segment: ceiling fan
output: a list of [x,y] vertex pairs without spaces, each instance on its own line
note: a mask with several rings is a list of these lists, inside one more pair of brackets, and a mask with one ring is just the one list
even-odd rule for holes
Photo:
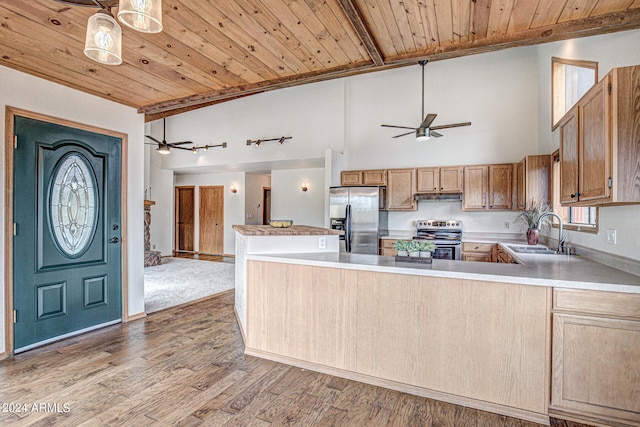
[[157,151],[161,154],[169,154],[172,147],[173,148],[180,149],[182,150],[193,151],[192,148],[181,147],[181,145],[191,144],[195,146],[195,144],[191,141],[186,141],[171,143],[166,142],[166,118],[163,118],[163,138],[162,142],[150,135],[145,135],[145,137],[151,139],[154,143],[145,143],[148,145],[158,145]]
[[427,141],[431,136],[436,137],[444,136],[435,130],[437,130],[471,125],[471,122],[464,122],[445,125],[431,126],[437,115],[438,114],[430,113],[425,116],[424,111],[424,68],[428,61],[429,60],[420,60],[419,63],[422,68],[422,112],[421,116],[424,118],[421,124],[417,127],[410,127],[382,124],[381,127],[387,127],[403,129],[411,129],[411,132],[407,132],[392,137],[397,138],[415,133],[417,141]]

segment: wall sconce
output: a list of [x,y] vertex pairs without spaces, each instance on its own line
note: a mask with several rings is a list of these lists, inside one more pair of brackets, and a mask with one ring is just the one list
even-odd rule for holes
[[238,190],[236,185],[232,185],[230,188],[230,192],[236,194]]
[[255,144],[256,147],[259,147],[261,143],[266,142],[274,141],[278,141],[279,144],[283,144],[285,140],[292,139],[292,137],[288,137],[282,136],[283,137],[267,139],[249,140],[246,141],[246,145],[251,146],[249,145]]
[[301,190],[304,192],[308,191],[308,187],[306,183],[302,183],[301,186]]

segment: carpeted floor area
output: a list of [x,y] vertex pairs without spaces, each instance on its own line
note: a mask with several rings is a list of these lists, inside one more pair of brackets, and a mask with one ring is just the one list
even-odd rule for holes
[[234,288],[235,274],[235,265],[231,263],[206,261],[181,258],[163,258],[163,263],[157,266],[147,267],[144,270],[145,310],[149,313],[202,298]]

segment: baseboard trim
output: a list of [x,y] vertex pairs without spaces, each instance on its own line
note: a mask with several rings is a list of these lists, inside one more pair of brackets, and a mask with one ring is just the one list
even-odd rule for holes
[[234,306],[234,313],[236,320],[238,324],[242,339],[245,346],[245,351],[246,349],[246,342],[247,342],[244,329],[243,328],[237,311],[235,305]]
[[248,347],[245,347],[245,354],[314,371],[389,389],[436,400],[516,418],[545,425],[550,425],[550,420],[548,414],[543,414],[474,399],[436,391],[394,381],[379,378],[314,363],[272,353]]
[[144,311],[133,315],[129,315],[126,322],[123,323],[126,323],[140,319],[145,318],[147,315],[146,311]]
[[639,422],[624,420],[618,419],[620,420],[606,419],[600,417],[582,413],[578,414],[555,407],[551,406],[549,409],[550,416],[559,419],[575,422],[577,423],[591,425],[599,427],[621,427],[640,426]]

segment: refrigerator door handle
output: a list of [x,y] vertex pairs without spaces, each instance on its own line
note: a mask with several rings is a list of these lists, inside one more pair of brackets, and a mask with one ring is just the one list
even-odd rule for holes
[[352,252],[351,251],[351,205],[347,204],[346,208],[345,225],[345,251],[348,253]]

